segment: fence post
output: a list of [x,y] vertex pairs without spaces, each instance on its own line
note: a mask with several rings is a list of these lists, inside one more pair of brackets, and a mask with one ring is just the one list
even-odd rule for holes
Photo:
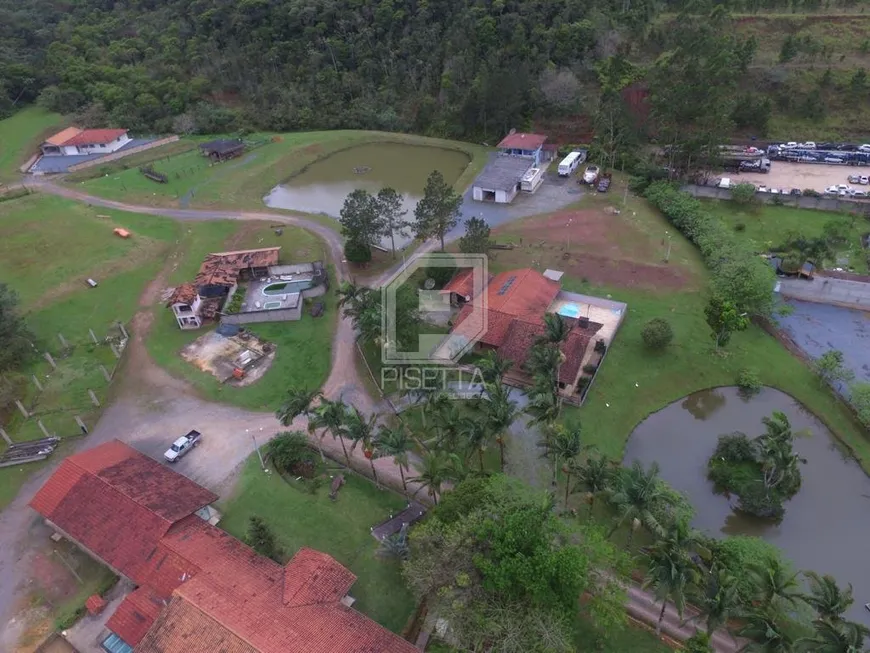
[[102,373],[107,382],[107,383],[111,383],[112,378],[111,376],[105,367],[102,364],[99,366]]
[[112,352],[116,358],[120,358],[120,354],[117,348],[114,343],[110,343],[110,348]]
[[100,407],[100,403],[95,394],[92,390],[89,389],[88,392],[92,402],[96,407]]
[[32,375],[32,379],[34,383],[39,391],[43,391],[43,387],[40,382],[36,376],[37,375]]
[[59,340],[61,344],[64,349],[68,349],[69,347],[68,343],[61,332],[57,334]]
[[52,437],[51,435],[44,425],[41,420],[37,420],[37,424],[42,431],[46,438],[48,438]]
[[29,412],[24,406],[21,402],[21,401],[16,399],[15,402],[16,405],[22,414],[25,418],[26,419],[30,417],[30,413]]
[[123,324],[119,321],[117,322],[118,326],[122,333],[124,338],[127,339],[129,338],[128,334]]
[[93,330],[94,329],[89,329],[89,333],[94,344],[99,344],[96,336]]
[[5,441],[7,445],[11,446],[13,444],[11,439],[6,432],[1,426],[0,429],[0,437]]
[[79,416],[75,416],[74,418],[81,431],[86,435],[89,433],[87,426],[84,423]]
[[52,367],[54,369],[58,368],[54,360],[49,352],[45,352],[44,356],[45,358],[49,363]]

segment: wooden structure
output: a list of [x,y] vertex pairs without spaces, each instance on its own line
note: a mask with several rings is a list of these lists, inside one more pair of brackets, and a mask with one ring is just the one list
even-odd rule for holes
[[215,162],[220,162],[240,156],[246,149],[245,143],[239,139],[219,139],[201,144],[199,147],[202,154]]

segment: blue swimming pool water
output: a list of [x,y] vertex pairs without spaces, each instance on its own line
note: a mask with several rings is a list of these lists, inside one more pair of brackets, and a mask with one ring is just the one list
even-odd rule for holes
[[559,309],[558,313],[564,317],[577,318],[580,314],[580,310],[578,306],[574,304],[566,304]]

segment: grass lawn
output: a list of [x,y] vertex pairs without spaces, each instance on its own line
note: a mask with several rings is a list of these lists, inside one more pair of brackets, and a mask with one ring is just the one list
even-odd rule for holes
[[[750,207],[742,207],[732,202],[710,200],[704,202],[705,208],[723,220],[740,236],[748,240],[755,251],[766,252],[772,247],[781,244],[789,232],[801,233],[811,237],[821,235],[825,224],[840,217],[837,213],[784,206],[762,205]],[[848,216],[852,222],[848,248],[844,248],[840,255],[848,257],[850,266],[860,273],[866,273],[868,269],[867,260],[867,252],[861,247],[861,237],[870,230],[870,224],[867,220],[857,216]]]
[[26,162],[29,157],[37,151],[40,143],[47,137],[59,130],[63,122],[62,116],[34,106],[21,110],[9,118],[0,121],[0,185],[16,181],[20,178],[19,167]]
[[[122,163],[106,166],[102,177],[87,180],[76,184],[81,190],[100,196],[127,202],[155,206],[206,208],[224,207],[231,208],[263,208],[262,199],[272,187],[301,170],[306,166],[336,151],[365,143],[385,141],[437,146],[461,149],[473,157],[472,162],[454,186],[464,189],[487,161],[486,148],[472,144],[393,133],[357,131],[330,131],[326,132],[306,132],[278,135],[253,135],[250,139],[273,139],[266,144],[250,151],[241,158],[213,166],[194,149],[154,163],[154,168],[170,177],[168,184],[159,184],[146,179],[136,168],[124,169]],[[165,156],[159,148],[154,150],[156,156]],[[335,228],[335,220],[327,221]],[[179,148],[177,143],[167,147]]]
[[[617,288],[594,287],[571,278],[563,278],[563,287],[568,290],[603,296],[610,294],[614,299],[628,303],[628,314],[610,349],[582,408],[567,408],[565,419],[578,418],[582,424],[587,443],[596,445],[601,451],[614,458],[621,459],[625,444],[635,426],[650,414],[696,391],[722,385],[734,385],[741,369],[748,368],[755,370],[763,384],[780,389],[796,398],[828,426],[853,452],[864,468],[870,470],[870,441],[841,402],[830,391],[821,389],[817,379],[807,366],[793,356],[772,337],[754,325],[744,332],[735,334],[721,356],[713,351],[713,342],[704,318],[705,295],[701,293],[670,293],[660,294]],[[671,322],[675,339],[664,353],[650,353],[644,346],[640,335],[643,325],[652,317],[662,317]]]
[[[26,420],[13,405],[0,416],[0,422],[13,440],[22,441],[44,437],[36,421],[40,419],[50,433],[65,437],[81,434],[73,418],[78,415],[89,427],[94,427],[101,409],[93,405],[87,391],[92,389],[101,403],[107,401],[109,388],[99,365],[111,371],[117,360],[103,339],[108,335],[119,335],[115,322],[128,322],[138,308],[141,291],[157,273],[181,230],[173,220],[99,209],[51,196],[31,195],[0,203],[0,279],[19,292],[23,313],[36,338],[38,352],[50,352],[58,366],[54,370],[43,357],[36,357],[27,368],[16,374],[8,373],[4,379],[12,385],[14,395],[35,415]],[[0,509],[8,503],[36,466],[0,469]],[[124,240],[111,233],[114,226],[130,229],[132,237]],[[96,289],[86,286],[87,277],[99,280]],[[88,329],[93,330],[101,344],[93,344]],[[65,350],[57,334],[62,334],[70,347]],[[35,375],[44,389],[38,390],[31,377]]]
[[[328,376],[331,360],[331,342],[338,313],[335,297],[334,271],[329,269],[333,281],[328,294],[315,300],[324,302],[326,311],[321,318],[313,318],[306,311],[298,322],[279,322],[249,325],[250,330],[258,336],[277,345],[277,353],[273,364],[262,378],[249,386],[237,387],[220,384],[215,377],[196,368],[177,355],[181,348],[204,334],[204,330],[183,331],[179,329],[170,310],[161,306],[156,308],[154,319],[146,344],[152,359],[171,373],[189,381],[207,398],[253,409],[275,410],[290,386],[304,385],[310,388],[320,387]],[[296,227],[283,226],[283,235],[277,236],[267,223],[219,221],[185,225],[186,250],[168,280],[173,284],[193,279],[205,255],[211,252],[281,245],[281,263],[306,262],[316,260],[328,260],[322,241],[312,233]]]
[[406,506],[402,497],[385,490],[378,490],[370,481],[349,473],[335,503],[328,498],[329,485],[322,485],[314,495],[289,483],[276,474],[264,475],[255,456],[248,460],[237,486],[236,494],[223,505],[224,518],[219,525],[234,536],[243,538],[251,515],[258,515],[269,524],[290,557],[303,545],[332,555],[359,577],[350,592],[357,600],[354,607],[393,631],[400,632],[415,608],[415,600],[405,585],[398,562],[377,557],[378,542],[370,535],[370,528]]

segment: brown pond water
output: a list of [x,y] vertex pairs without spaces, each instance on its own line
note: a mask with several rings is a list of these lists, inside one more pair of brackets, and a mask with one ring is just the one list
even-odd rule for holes
[[[413,219],[413,210],[423,193],[427,177],[434,170],[440,171],[448,184],[453,184],[465,170],[472,159],[461,151],[429,146],[422,146],[397,143],[374,143],[357,146],[337,152],[312,164],[304,171],[272,189],[264,199],[267,206],[310,213],[321,213],[337,218],[348,194],[360,188],[375,194],[384,187],[392,187],[404,196],[404,209],[408,212],[406,218]],[[396,239],[397,246],[409,242],[408,238]]]
[[[640,461],[647,465],[655,461],[659,463],[662,477],[676,489],[686,494],[696,509],[695,526],[715,536],[744,534],[758,536],[781,548],[796,567],[832,575],[842,584],[852,583],[855,601],[847,617],[870,626],[870,613],[862,606],[870,600],[870,480],[857,463],[849,458],[827,428],[796,401],[782,392],[767,387],[751,399],[743,399],[735,388],[719,388],[693,394],[651,415],[636,428],[628,442],[624,462]],[[721,434],[740,430],[753,438],[763,431],[762,419],[774,411],[781,411],[787,415],[794,431],[808,430],[812,435],[795,438],[795,450],[808,462],[801,467],[802,487],[798,494],[786,504],[786,515],[779,525],[733,511],[727,497],[714,494],[712,485],[706,476],[706,464]]]

